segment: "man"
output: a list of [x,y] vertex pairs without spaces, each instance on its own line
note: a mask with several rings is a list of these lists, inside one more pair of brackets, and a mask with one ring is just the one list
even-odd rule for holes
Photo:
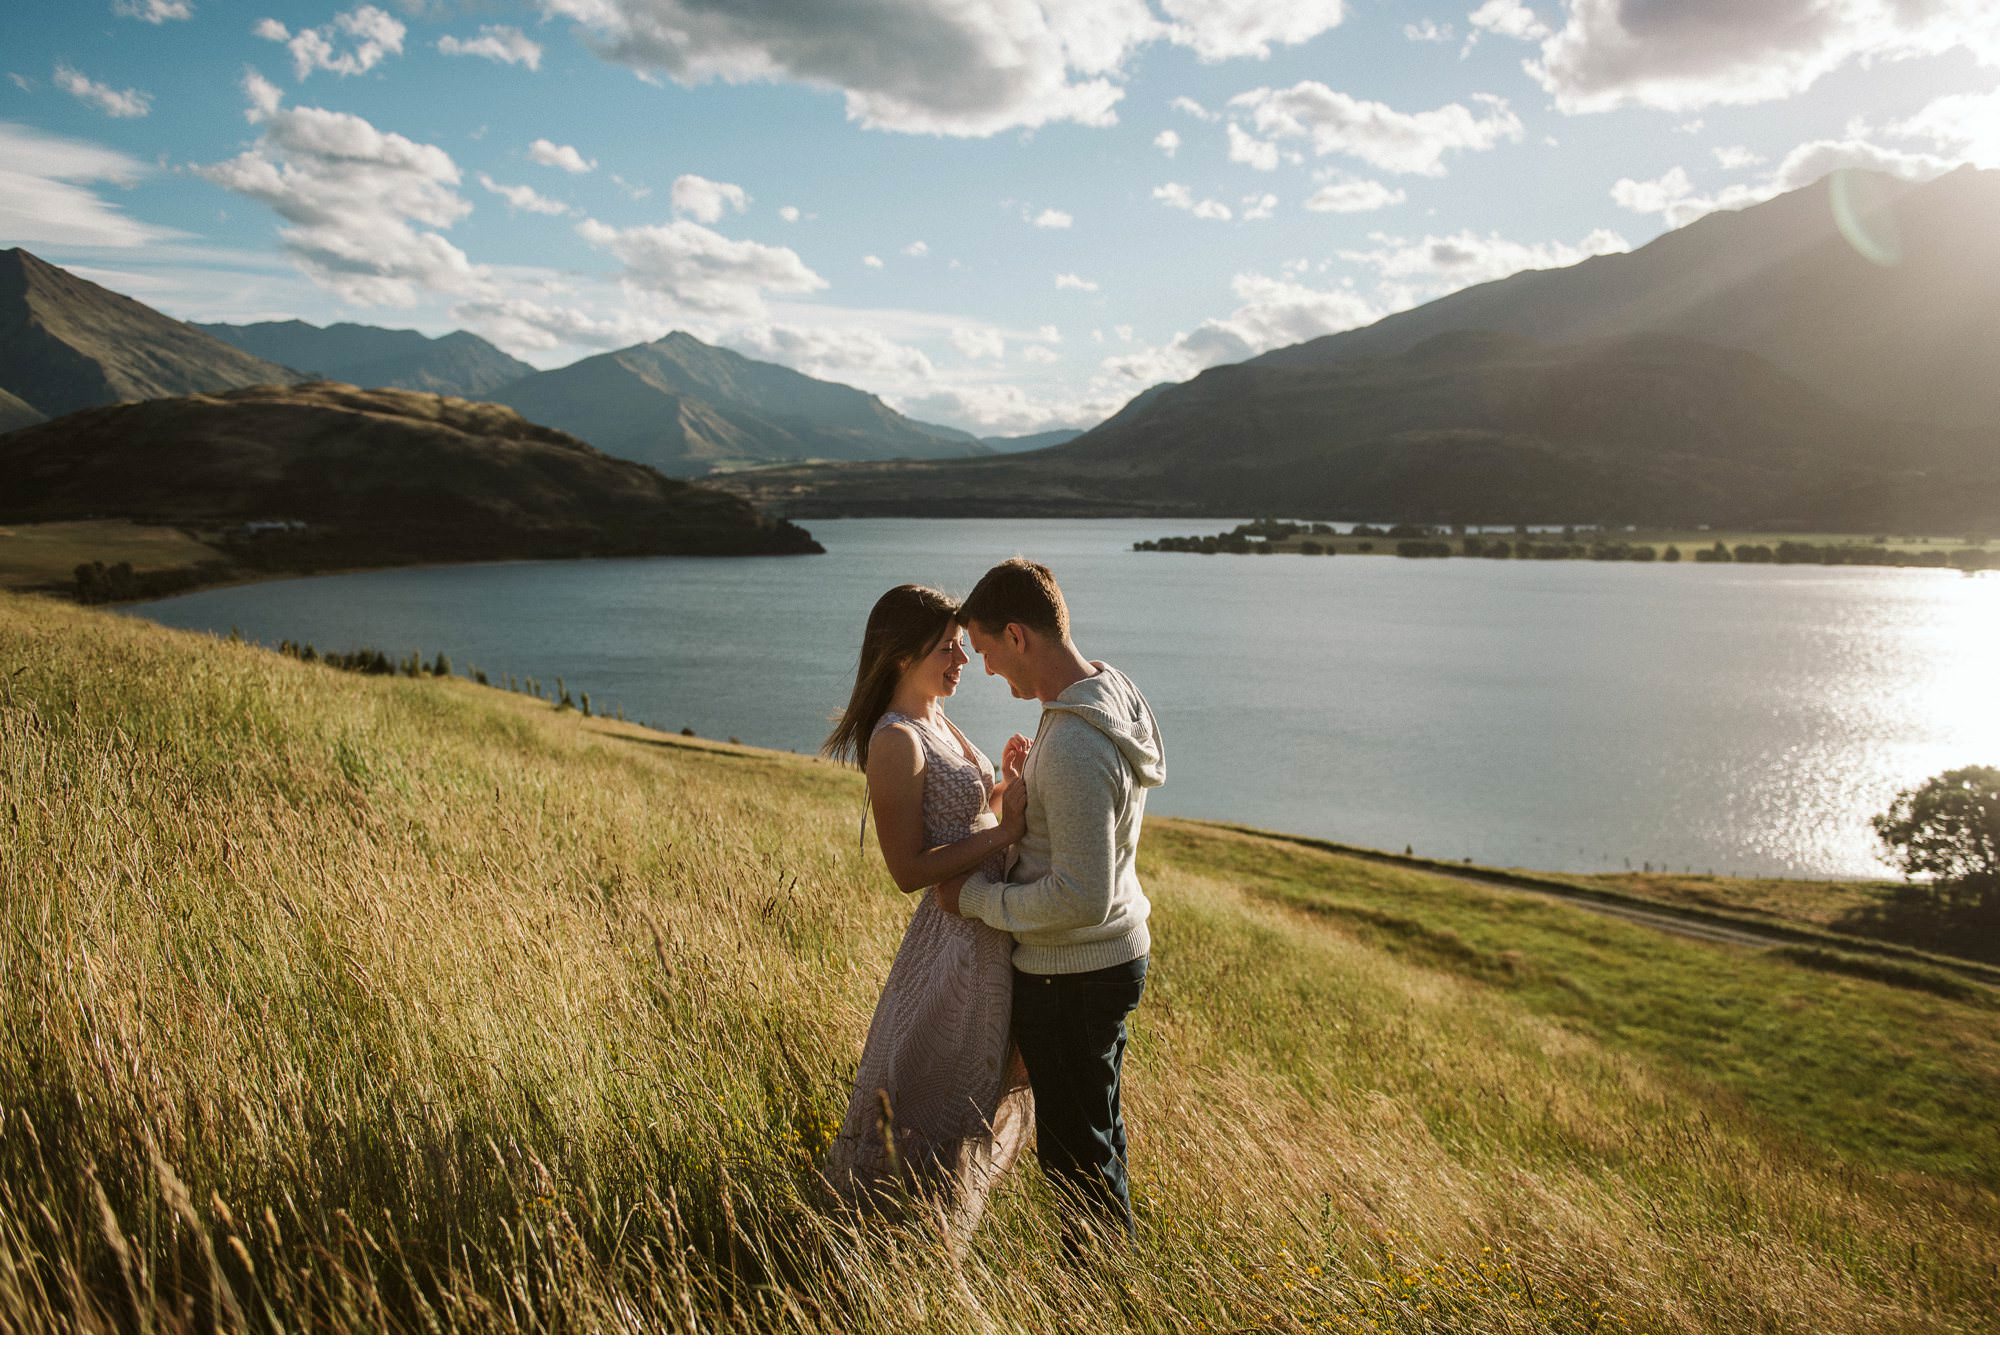
[[[1017,556],[989,570],[957,613],[988,674],[1005,678],[1015,698],[1041,700],[1044,712],[1034,742],[1010,741],[1005,759],[1023,766],[1027,786],[1026,835],[1007,881],[962,876],[939,887],[940,906],[1014,935],[1013,1028],[1036,1101],[1038,1159],[1067,1209],[1128,1233],[1132,1230],[1120,1088],[1126,1017],[1140,1001],[1149,961],[1148,909],[1134,866],[1148,789],[1164,782],[1163,746],[1152,711],[1136,687],[1118,670],[1083,657],[1071,639],[1066,601],[1048,568]],[[1064,1247],[1076,1254],[1084,1234],[1065,1214]]]

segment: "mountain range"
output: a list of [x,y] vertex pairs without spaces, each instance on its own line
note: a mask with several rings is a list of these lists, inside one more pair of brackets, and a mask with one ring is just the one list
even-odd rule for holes
[[1509,334],[1449,332],[1401,352],[1304,368],[1250,363],[1215,368],[1068,446],[1017,455],[929,465],[828,465],[733,475],[722,481],[768,509],[801,518],[825,514],[1060,515],[1205,513],[1484,523],[1599,521],[1774,527],[1992,529],[2000,524],[2000,459],[1992,431],[1894,422],[1853,413],[1760,357],[1688,338],[1651,334],[1556,346]]
[[534,368],[474,334],[460,330],[435,339],[416,331],[340,322],[322,327],[295,320],[246,324],[193,324],[199,329],[247,353],[317,377],[364,387],[389,387],[476,399],[534,372]]
[[295,371],[248,354],[190,325],[169,318],[137,301],[97,285],[18,248],[0,251],[0,390],[12,396],[0,402],[0,426],[123,401],[297,380]]
[[298,321],[200,325],[180,322],[16,248],[0,255],[0,431],[93,406],[170,395],[320,379],[491,401],[515,408],[533,422],[564,430],[612,454],[680,475],[783,461],[953,457],[990,452],[971,433],[905,418],[873,394],[708,344],[682,332],[543,372],[463,330],[434,339],[413,331],[342,322],[324,327]]
[[532,373],[488,395],[535,421],[571,432],[610,453],[681,475],[781,461],[956,457],[985,452],[983,444],[970,435],[925,426],[895,412],[875,395],[707,344],[684,332],[583,360],[561,369]]
[[1601,521],[1641,523],[2000,529],[2000,333],[1999,173],[1963,169],[1923,184],[1852,170],[1741,211],[1715,213],[1633,251],[1475,286],[1359,329],[1316,339],[1143,392],[1107,421],[1057,448],[936,465],[826,465],[731,475],[729,485],[786,514],[1281,513],[1444,522]]
[[1859,412],[1889,419],[2000,427],[2000,323],[2000,172],[1964,167],[1921,184],[1865,170],[1839,170],[1818,182],[1743,210],[1714,212],[1628,253],[1600,255],[1561,269],[1523,272],[1463,290],[1360,328],[1261,354],[1252,365],[1321,368],[1357,356],[1394,354],[1443,331],[1500,331],[1560,344],[1645,332],[1681,335],[1754,353]]

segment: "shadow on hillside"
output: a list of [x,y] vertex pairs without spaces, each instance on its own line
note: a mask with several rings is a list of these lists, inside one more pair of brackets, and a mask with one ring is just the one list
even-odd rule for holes
[[1947,907],[1938,903],[1923,885],[1884,886],[1882,896],[1857,905],[1833,920],[1828,925],[1833,931],[1901,944],[1933,953],[2000,965],[2000,911],[1995,905]]

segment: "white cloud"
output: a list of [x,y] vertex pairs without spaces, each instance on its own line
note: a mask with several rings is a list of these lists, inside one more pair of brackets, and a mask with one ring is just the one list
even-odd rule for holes
[[1278,147],[1273,143],[1256,139],[1232,121],[1227,127],[1228,143],[1228,157],[1231,162],[1243,163],[1261,171],[1274,171],[1278,165]]
[[1032,364],[1050,364],[1059,362],[1061,358],[1059,353],[1048,347],[1032,343],[1021,350],[1021,359]]
[[[1672,214],[1677,204],[1685,202],[1694,196],[1693,183],[1684,168],[1676,165],[1656,180],[1619,179],[1611,188],[1610,195],[1619,206],[1638,214],[1668,214],[1670,226],[1686,223],[1686,219],[1674,219]],[[1707,205],[1697,214],[1704,214],[1714,206]]]
[[141,118],[147,116],[151,110],[152,95],[135,89],[115,90],[106,85],[91,80],[72,67],[59,63],[54,69],[53,81],[57,87],[114,118]]
[[1005,350],[1004,335],[996,329],[985,327],[975,328],[970,326],[954,328],[949,335],[950,343],[963,355],[969,359],[998,361],[1004,358]]
[[1926,140],[1948,155],[1955,155],[1984,168],[2000,167],[2000,90],[1984,94],[1952,94],[1935,99],[1912,117],[1895,124],[1889,131],[1900,138]]
[[978,136],[1066,121],[1102,126],[1114,122],[1123,60],[1137,45],[1167,33],[1143,0],[1014,0],[994,6],[951,0],[878,0],[868,5],[730,5],[701,0],[539,0],[545,15],[573,19],[601,57],[683,83],[789,81],[841,93],[849,119],[869,128],[912,133]]
[[564,203],[544,196],[527,185],[513,186],[499,183],[483,172],[478,177],[480,184],[489,192],[505,198],[511,209],[539,214],[554,215],[566,214],[572,209]]
[[948,381],[941,379],[926,382],[921,389],[889,400],[906,415],[947,424],[973,427],[987,435],[1024,434],[1070,426],[1093,425],[1116,410],[1119,400],[1109,398],[1052,400],[1035,396],[1016,385],[1000,382]]
[[296,264],[314,280],[355,304],[410,306],[426,291],[463,295],[479,294],[489,285],[487,274],[440,234],[472,209],[456,191],[460,170],[443,149],[380,130],[356,115],[309,107],[283,108],[277,89],[253,72],[244,81],[249,120],[263,127],[258,143],[235,158],[194,170],[208,181],[267,205],[287,222],[278,235]]
[[1241,220],[1253,221],[1271,218],[1280,200],[1275,194],[1265,193],[1260,195],[1254,194],[1243,198],[1241,204]]
[[880,256],[872,255],[863,255],[862,261],[865,266],[871,269],[880,270],[885,266]]
[[1741,209],[1807,185],[1839,168],[1863,168],[1921,181],[1954,168],[1957,159],[1887,148],[1859,139],[1813,141],[1799,145],[1760,180],[1730,184],[1709,193],[1697,192],[1685,168],[1675,166],[1654,180],[1619,179],[1609,192],[1616,203],[1637,214],[1661,214],[1669,228],[1678,228],[1717,210]]
[[929,247],[923,240],[916,240],[902,248],[902,253],[906,256],[914,258],[921,258],[927,256],[929,252]]
[[551,305],[524,296],[491,296],[458,303],[450,309],[454,321],[510,351],[547,351],[561,347],[608,350],[656,339],[670,324],[661,318],[644,314],[629,306],[619,305],[608,317],[567,305]]
[[1271,138],[1309,138],[1317,155],[1348,154],[1389,172],[1443,176],[1443,156],[1450,151],[1480,151],[1522,136],[1522,124],[1504,100],[1490,95],[1472,95],[1482,110],[1477,112],[1457,102],[1419,113],[1404,113],[1377,102],[1359,100],[1314,81],[1304,81],[1286,90],[1259,88],[1234,97],[1230,106],[1247,108],[1258,131]]
[[1169,20],[1167,35],[1173,43],[1191,48],[1202,62],[1212,62],[1241,57],[1269,58],[1273,44],[1292,45],[1303,43],[1338,25],[1343,19],[1343,0],[1161,0]]
[[1068,212],[1053,208],[1045,208],[1033,218],[1032,224],[1037,228],[1048,229],[1069,229],[1073,224],[1073,216]]
[[541,45],[526,36],[519,28],[502,25],[482,25],[478,37],[466,41],[446,34],[437,41],[437,49],[441,54],[476,56],[502,63],[524,65],[532,71],[538,70],[543,51]]
[[1729,146],[1725,147],[1714,147],[1712,151],[1719,165],[1726,170],[1734,170],[1757,165],[1765,162],[1765,157],[1742,146]]
[[778,213],[781,218],[789,223],[797,223],[801,217],[801,213],[798,207],[791,205],[779,207]]
[[1441,43],[1450,41],[1454,35],[1453,25],[1441,24],[1427,18],[1416,23],[1405,24],[1403,30],[1404,37],[1409,41],[1430,43]]
[[754,356],[778,362],[818,378],[874,381],[885,377],[927,381],[935,374],[933,362],[920,349],[892,340],[871,327],[843,327],[761,324],[733,330],[729,345]]
[[1407,197],[1403,189],[1389,187],[1375,180],[1347,178],[1343,177],[1325,183],[1304,202],[1305,209],[1313,212],[1356,213],[1376,210],[1403,203]]
[[1338,255],[1345,260],[1370,265],[1385,279],[1452,290],[1526,270],[1564,267],[1599,254],[1626,251],[1631,245],[1613,230],[1594,230],[1577,243],[1520,243],[1493,233],[1481,236],[1468,229],[1446,236],[1429,236],[1416,240],[1379,234],[1369,236],[1377,247],[1367,250],[1344,250]]
[[624,280],[639,289],[667,299],[688,310],[749,320],[762,315],[765,294],[801,294],[825,288],[828,283],[805,265],[793,249],[729,238],[684,218],[662,225],[618,229],[588,218],[576,227],[584,240],[614,255],[625,267]]
[[1055,286],[1058,290],[1071,289],[1086,292],[1096,292],[1100,288],[1097,282],[1085,279],[1074,273],[1062,273],[1055,276]]
[[637,201],[647,199],[652,193],[652,187],[631,182],[614,172],[610,176],[612,182],[631,200]]
[[[1263,351],[1362,325],[1381,317],[1385,310],[1345,285],[1320,291],[1293,281],[1246,272],[1233,278],[1231,287],[1241,304],[1226,318],[1206,320],[1191,332],[1178,333],[1168,344],[1105,358],[1100,368],[1107,380],[1128,395],[1158,382],[1184,380],[1211,366],[1240,362]],[[1120,328],[1120,335],[1130,341],[1130,328]]]
[[1182,143],[1181,138],[1177,132],[1168,129],[1160,132],[1153,141],[1153,145],[1161,150],[1171,159],[1175,156]]
[[32,93],[35,83],[27,77],[17,72],[10,71],[6,74],[9,81],[22,91]]
[[1156,0],[1113,0],[1011,0],[987,5],[957,0],[872,0],[868,5],[728,4],[707,0],[538,0],[544,16],[572,19],[601,57],[683,83],[785,81],[841,93],[849,119],[869,128],[910,133],[979,136],[1067,121],[1096,126],[1114,123],[1131,54],[1159,40],[1190,48],[1203,62],[1270,56],[1275,47],[1302,44],[1340,24],[1344,0]]
[[581,174],[593,171],[597,166],[597,161],[585,158],[574,146],[556,144],[544,138],[539,138],[531,143],[528,152],[529,158],[535,163],[560,169],[573,174]]
[[156,25],[168,22],[192,19],[193,8],[189,0],[113,0],[112,12],[118,16],[134,18]]
[[1174,209],[1189,212],[1197,218],[1224,221],[1232,219],[1232,213],[1226,205],[1213,199],[1195,199],[1186,185],[1170,182],[1156,187],[1152,191],[1153,198]]
[[1065,339],[1057,326],[1050,324],[1040,326],[1034,334],[1037,341],[1049,344],[1060,345]]
[[114,149],[0,121],[0,237],[12,243],[39,243],[99,247],[135,247],[169,237],[176,232],[135,221],[92,191],[89,184],[133,185],[149,170],[147,165]]
[[1175,97],[1170,104],[1171,109],[1180,111],[1205,122],[1217,121],[1221,114],[1216,112],[1212,112],[1195,99],[1184,95]]
[[674,181],[670,190],[670,202],[676,214],[688,216],[707,224],[714,224],[730,211],[741,213],[746,210],[751,200],[747,192],[738,185],[710,180],[695,174],[683,174]]
[[330,24],[289,34],[283,24],[271,18],[260,21],[253,31],[257,37],[285,43],[292,56],[296,78],[303,80],[315,70],[324,70],[343,76],[364,74],[390,55],[400,55],[407,30],[404,24],[379,8],[365,4],[336,16]]
[[1474,32],[1489,32],[1499,36],[1526,42],[1542,41],[1551,35],[1551,30],[1520,0],[1487,0],[1468,15],[1468,22]]
[[1726,3],[1671,4],[1650,0],[1572,0],[1565,27],[1546,40],[1529,70],[1565,112],[1584,112],[1636,105],[1681,112],[1718,104],[1746,104],[1789,97],[1848,63],[1963,50],[1984,65],[2000,65],[2000,9],[1987,0],[1730,0]]

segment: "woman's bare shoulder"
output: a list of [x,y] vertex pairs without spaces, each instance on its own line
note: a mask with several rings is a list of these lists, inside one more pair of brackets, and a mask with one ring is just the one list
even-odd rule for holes
[[923,765],[922,745],[916,728],[904,722],[885,722],[876,728],[869,740],[869,764],[871,771],[879,764],[885,768],[910,769],[920,770]]

